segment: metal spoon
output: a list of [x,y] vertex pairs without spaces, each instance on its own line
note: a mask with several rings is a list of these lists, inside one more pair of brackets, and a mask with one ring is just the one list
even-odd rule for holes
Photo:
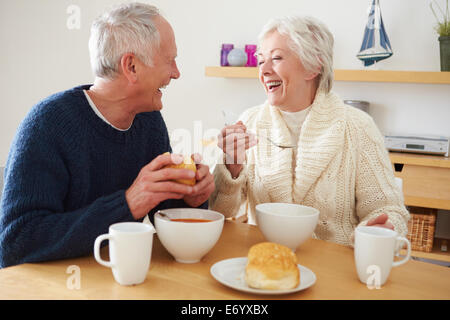
[[159,210],[155,213],[157,213],[163,217],[168,218],[166,219],[172,220],[167,216],[168,215],[161,210]]
[[[222,109],[222,113],[225,119],[225,126],[227,126],[231,125],[230,122],[237,122],[229,119],[238,119],[238,115],[230,111],[225,111],[227,110]],[[298,146],[295,144],[284,144],[278,143],[272,140],[267,136],[262,136],[258,134],[254,134],[259,138],[264,138],[270,142],[272,144],[277,147],[282,148],[295,148]]]
[[[286,144],[282,144],[272,141],[269,137],[265,136],[263,137],[265,138],[275,146],[281,148],[296,148],[297,146],[298,145],[290,144],[291,145]],[[260,135],[256,135],[259,137],[260,137]]]

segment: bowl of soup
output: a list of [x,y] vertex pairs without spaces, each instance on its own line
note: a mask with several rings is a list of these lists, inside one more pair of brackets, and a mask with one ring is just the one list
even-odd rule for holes
[[216,244],[222,232],[224,221],[224,217],[221,213],[211,210],[195,208],[172,208],[157,212],[154,217],[155,227],[159,240],[168,252],[174,257],[177,262],[186,263],[195,263],[200,261]]
[[315,208],[298,204],[288,203],[264,203],[256,205],[256,219],[258,227],[268,241],[278,243],[286,246],[290,248],[294,251],[304,242],[312,236],[317,224],[319,216],[319,211]]

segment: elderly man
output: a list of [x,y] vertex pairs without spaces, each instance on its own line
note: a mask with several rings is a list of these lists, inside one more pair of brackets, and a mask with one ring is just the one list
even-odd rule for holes
[[[176,63],[177,49],[172,28],[153,6],[135,3],[120,6],[98,18],[93,24],[89,46],[92,67],[96,77],[93,85],[80,86],[51,96],[34,106],[20,126],[12,144],[5,171],[5,183],[0,216],[0,267],[30,262],[67,258],[91,253],[95,237],[108,231],[108,226],[116,222],[142,220],[148,213],[151,218],[156,210],[172,207],[207,207],[207,200],[214,189],[214,182],[207,165],[197,164],[197,174],[190,170],[165,168],[168,164],[179,164],[184,158],[180,155],[161,154],[171,150],[167,128],[159,111],[162,107],[162,89],[180,76]],[[177,179],[192,179],[195,174],[197,182],[193,187],[173,181]]]

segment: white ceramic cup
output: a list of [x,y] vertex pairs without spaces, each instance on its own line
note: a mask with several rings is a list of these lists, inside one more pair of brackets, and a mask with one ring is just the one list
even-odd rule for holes
[[[354,255],[356,268],[360,281],[370,286],[379,286],[384,284],[388,278],[392,267],[400,266],[409,260],[411,252],[411,245],[408,239],[404,237],[398,236],[398,232],[385,228],[369,226],[360,226],[355,229],[355,238]],[[401,260],[394,262],[394,255],[400,241],[407,244],[407,256]]]
[[[122,285],[130,285],[143,283],[145,279],[150,266],[154,229],[153,225],[136,222],[124,222],[114,224],[109,227],[109,233],[98,236],[95,241],[94,246],[94,256],[98,263],[104,266],[111,268],[115,280]],[[109,240],[109,251],[110,261],[102,260],[100,254],[100,243],[105,240]]]

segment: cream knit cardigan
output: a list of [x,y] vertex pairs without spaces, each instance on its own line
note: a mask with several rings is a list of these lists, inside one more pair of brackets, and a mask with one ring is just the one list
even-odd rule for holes
[[[216,189],[210,197],[210,208],[222,213],[227,217],[237,216],[240,208],[245,208],[249,223],[256,224],[255,207],[258,203],[273,202],[296,203],[317,208],[321,212],[313,237],[345,245],[353,245],[353,233],[356,226],[365,225],[367,221],[383,213],[387,214],[396,231],[402,236],[406,236],[409,214],[405,207],[402,192],[396,184],[390,160],[381,134],[370,116],[362,111],[344,104],[342,100],[334,93],[318,92],[302,127],[300,134],[295,168],[293,168],[293,150],[279,148],[267,143],[266,139],[259,138],[258,145],[246,151],[246,163],[238,178],[233,179],[224,164],[217,164],[214,172]],[[283,143],[291,143],[290,133],[278,109],[267,103],[248,109],[239,117],[248,128],[259,135],[269,131],[272,140]]]

